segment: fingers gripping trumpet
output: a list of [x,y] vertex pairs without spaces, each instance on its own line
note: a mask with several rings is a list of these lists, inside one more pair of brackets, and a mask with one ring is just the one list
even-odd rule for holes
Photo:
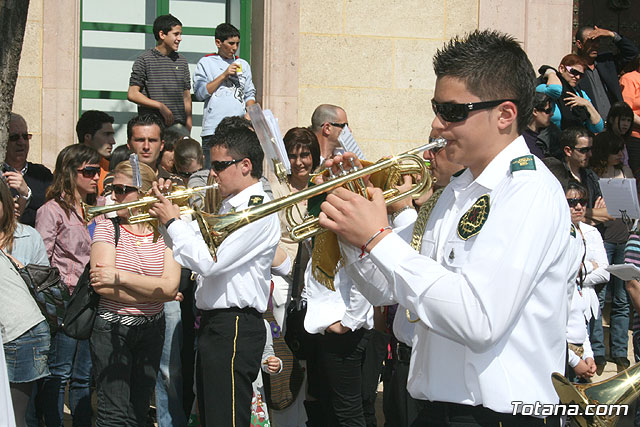
[[[403,153],[384,159],[364,168],[356,168],[348,172],[342,172],[326,182],[269,202],[261,205],[251,207],[242,211],[219,215],[212,215],[197,211],[195,213],[201,232],[213,255],[216,249],[230,233],[249,223],[254,222],[271,214],[284,209],[290,209],[300,202],[325,193],[342,186],[353,189],[361,194],[366,196],[366,189],[363,178],[377,172],[395,168],[402,174],[410,173],[417,179],[410,190],[401,193],[395,188],[390,188],[384,192],[387,205],[401,199],[425,191],[431,184],[432,180],[426,165],[419,153],[446,145],[446,139],[438,140]],[[316,235],[325,231],[318,223],[317,217],[309,217],[299,224],[294,225],[291,232],[293,240],[301,240]]]

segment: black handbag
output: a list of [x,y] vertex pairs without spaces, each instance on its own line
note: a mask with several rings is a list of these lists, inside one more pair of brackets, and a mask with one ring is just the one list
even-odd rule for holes
[[22,278],[43,315],[48,323],[50,332],[52,336],[56,334],[62,323],[65,311],[70,299],[69,291],[67,286],[61,279],[59,271],[56,267],[45,266],[33,264],[29,264],[23,267],[18,267],[11,257],[7,256]]
[[307,309],[306,301],[301,298],[300,295],[304,286],[304,273],[310,257],[309,252],[304,242],[299,244],[297,255],[294,263],[293,278],[292,299],[287,306],[285,318],[286,329],[284,338],[286,343],[295,357],[300,360],[306,360],[310,351],[312,351],[311,336],[304,328],[304,321]]
[[[91,285],[90,280],[90,263],[87,263],[83,272],[79,278],[66,310],[61,327],[67,336],[80,340],[88,339],[91,335],[97,313],[100,297],[95,291]],[[119,226],[119,222],[117,218],[110,218],[114,227],[114,240],[117,248],[120,233]]]

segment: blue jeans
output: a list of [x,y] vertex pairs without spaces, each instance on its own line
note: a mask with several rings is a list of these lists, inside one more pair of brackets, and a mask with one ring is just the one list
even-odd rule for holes
[[53,339],[49,356],[49,366],[50,376],[45,378],[37,400],[42,403],[42,409],[47,427],[63,425],[65,390],[68,381],[70,380],[69,395],[69,404],[73,419],[73,426],[91,426],[91,419],[92,415],[90,382],[91,376],[91,360],[88,340],[77,340],[68,336],[60,329]]
[[[611,357],[627,357],[628,341],[629,313],[629,302],[624,282],[611,274],[611,279],[598,294],[601,312],[604,307],[607,290],[611,289],[612,299],[610,321],[610,351]],[[605,356],[604,335],[602,325],[602,315],[596,320],[592,320],[590,338],[594,356]],[[619,244],[603,242],[607,253],[609,264],[620,264],[624,263],[624,254],[625,244]]]
[[205,159],[204,162],[205,168],[209,168],[210,166],[210,152],[212,144],[211,140],[212,142],[213,135],[206,135],[208,136],[203,136],[201,137],[202,141],[202,148]]
[[182,344],[182,328],[180,302],[176,301],[164,303],[165,323],[166,321],[164,342],[155,389],[157,422],[159,427],[181,427],[186,426],[187,422],[183,407],[182,394],[182,368],[180,356]]
[[9,383],[25,383],[35,381],[49,374],[47,363],[47,356],[50,346],[50,336],[48,323],[44,320],[39,323],[15,339],[4,344],[4,351],[6,362]]

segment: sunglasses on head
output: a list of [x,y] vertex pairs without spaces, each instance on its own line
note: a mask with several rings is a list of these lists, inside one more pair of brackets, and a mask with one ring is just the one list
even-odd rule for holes
[[434,113],[440,117],[443,120],[447,122],[459,122],[466,119],[471,111],[487,109],[492,108],[506,101],[516,102],[515,100],[507,99],[470,103],[457,104],[455,103],[437,103],[433,98],[431,102]]
[[10,134],[8,138],[10,142],[15,142],[19,140],[21,138],[24,140],[29,140],[32,138],[32,134],[28,133],[24,133],[20,134],[16,133],[17,134]]
[[588,147],[573,148],[577,151],[583,154],[585,154],[592,151],[592,147],[590,146]]
[[244,158],[240,158],[240,159],[221,161],[211,161],[211,168],[216,172],[220,172],[226,169],[230,166],[240,162],[245,159]]
[[94,166],[88,166],[81,169],[77,169],[78,172],[82,173],[83,177],[86,178],[92,178],[100,174],[100,167]]
[[567,201],[569,206],[574,208],[579,204],[584,207],[586,206],[588,200],[585,198],[568,198]]
[[125,195],[132,192],[138,192],[138,188],[136,187],[123,184],[113,184],[112,187],[113,193],[117,195]]
[[584,74],[584,73],[570,66],[565,66],[565,67],[569,73],[576,77],[581,78]]
[[553,113],[555,108],[553,107],[555,106],[551,105],[549,107],[545,109],[539,110],[537,111],[547,114],[551,114]]

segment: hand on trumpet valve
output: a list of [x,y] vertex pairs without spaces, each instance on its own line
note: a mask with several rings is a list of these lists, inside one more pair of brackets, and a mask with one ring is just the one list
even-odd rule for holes
[[334,177],[348,174],[350,171],[362,168],[362,164],[355,154],[350,152],[346,152],[324,160],[323,166],[326,173],[318,174],[313,180],[315,184],[320,184],[329,180]]
[[319,216],[319,224],[323,227],[338,234],[341,239],[359,248],[366,246],[364,250],[368,251],[389,232],[386,228],[388,223],[385,200],[381,190],[377,188],[369,188],[369,200],[344,188],[337,188],[328,194],[326,200],[321,206],[322,211]]
[[[161,193],[160,182],[154,182],[152,186],[152,194],[160,200],[152,205],[148,212],[150,216],[158,219],[161,224],[166,224],[171,218],[180,219],[180,206],[174,204]],[[164,184],[168,182],[170,186],[170,181],[168,180],[163,182]]]
[[[408,207],[413,207],[412,198],[410,195],[399,200],[394,203],[387,205],[387,214],[393,214],[394,212],[398,212]],[[410,175],[401,175],[402,183],[398,185],[394,186],[400,194],[406,192],[412,188],[413,184],[413,177]]]
[[[158,189],[159,189],[162,194],[166,194],[170,192],[172,189],[173,184],[171,180],[172,179],[169,179],[159,178],[157,182]],[[149,190],[149,195],[153,195],[153,189]]]

